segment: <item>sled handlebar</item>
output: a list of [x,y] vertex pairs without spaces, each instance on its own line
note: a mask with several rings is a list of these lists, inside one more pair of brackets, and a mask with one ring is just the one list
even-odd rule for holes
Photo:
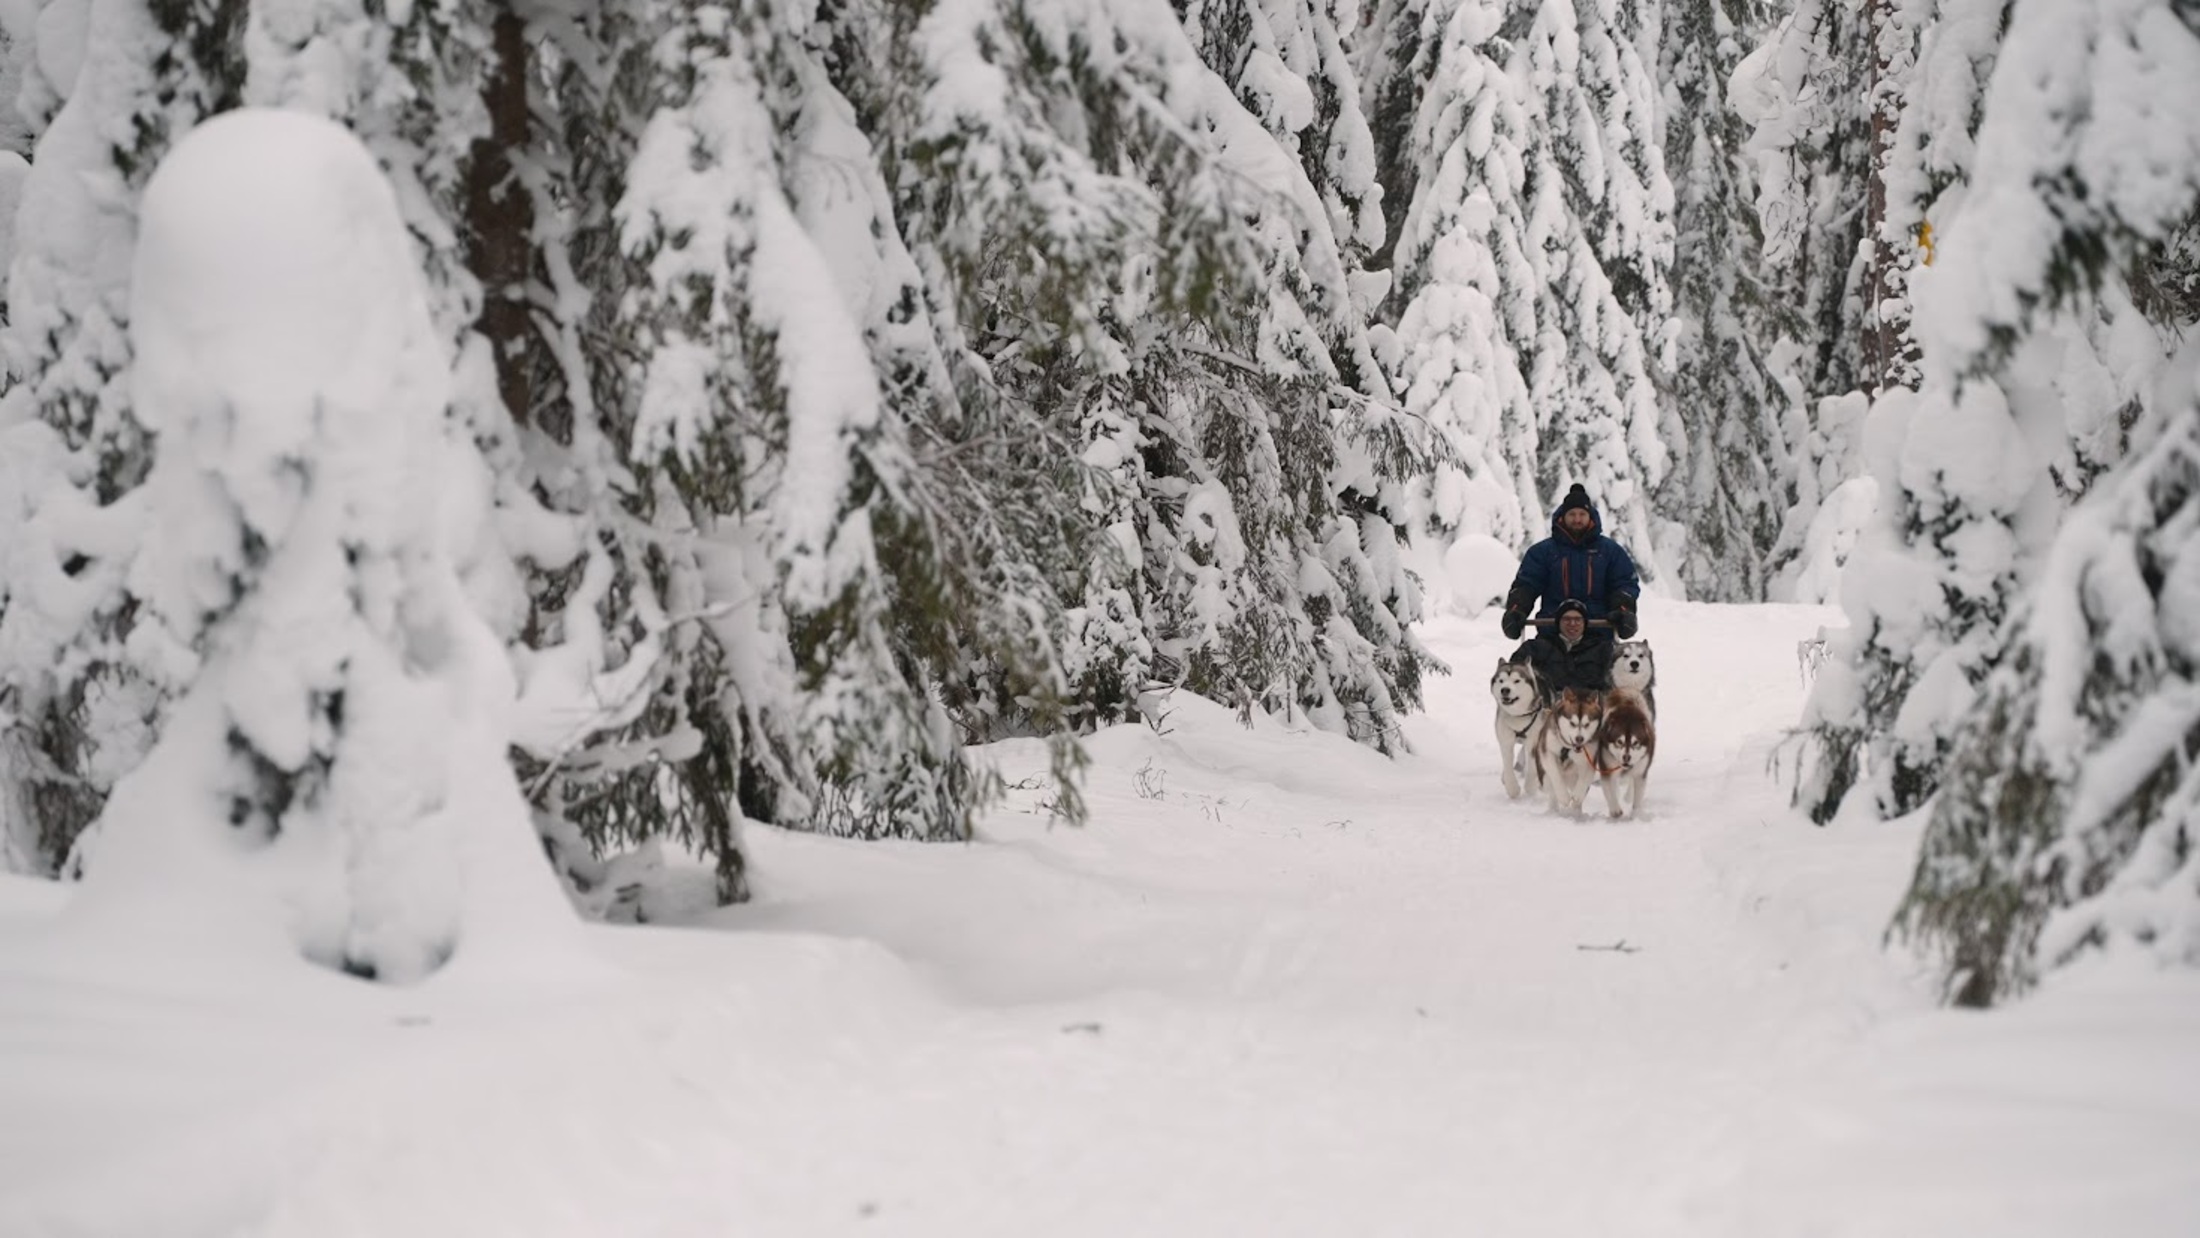
[[[1609,619],[1585,620],[1585,626],[1589,628],[1608,628],[1613,627]],[[1539,618],[1528,619],[1529,623],[1539,626],[1552,626],[1560,621],[1556,618]]]

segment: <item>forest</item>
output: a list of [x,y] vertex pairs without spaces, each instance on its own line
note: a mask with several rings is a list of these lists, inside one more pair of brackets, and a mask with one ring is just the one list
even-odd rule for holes
[[[2200,7],[2182,0],[398,0],[4,0],[0,196],[7,275],[0,417],[0,866],[70,881],[126,864],[154,789],[205,797],[262,847],[322,836],[362,878],[348,915],[370,915],[445,855],[361,823],[387,797],[437,810],[465,754],[496,764],[570,893],[583,902],[622,852],[661,839],[707,858],[724,904],[752,893],[744,822],[860,839],[963,840],[1005,787],[968,749],[1019,736],[1046,743],[1055,812],[1077,822],[1084,738],[1180,689],[1250,718],[1290,718],[1394,756],[1439,664],[1417,636],[1427,575],[1466,543],[1524,550],[1571,484],[1587,488],[1657,599],[1840,604],[1807,705],[1771,770],[1806,817],[1832,830],[1923,814],[1922,850],[1895,929],[1937,959],[1949,1002],[1989,1006],[2103,946],[2200,963]],[[355,278],[391,335],[325,360],[356,416],[254,413],[332,337],[230,307],[271,227],[384,211],[401,237],[375,266],[293,270],[316,288]],[[372,158],[264,185],[157,181],[171,151],[226,112],[332,121]],[[363,955],[312,944],[307,956],[367,975],[418,975],[442,954],[385,921]],[[506,726],[439,719],[422,685],[461,679],[512,705]],[[334,584],[320,610],[259,603],[288,566]],[[392,496],[424,483],[446,510],[434,523]]]

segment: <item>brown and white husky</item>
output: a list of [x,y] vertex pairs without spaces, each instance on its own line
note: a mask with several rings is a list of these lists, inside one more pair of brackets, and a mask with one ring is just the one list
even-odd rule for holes
[[1655,721],[1644,694],[1632,689],[1620,688],[1608,692],[1596,749],[1596,765],[1610,817],[1621,817],[1619,787],[1626,786],[1628,794],[1627,817],[1638,815],[1656,746]]
[[1549,790],[1552,810],[1579,817],[1589,788],[1596,776],[1596,751],[1604,714],[1603,693],[1568,687],[1547,708],[1538,743],[1534,751],[1539,779]]

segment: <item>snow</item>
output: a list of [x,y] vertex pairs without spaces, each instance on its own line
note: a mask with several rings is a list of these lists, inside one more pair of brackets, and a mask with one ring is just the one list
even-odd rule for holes
[[1462,533],[1447,546],[1431,546],[1416,542],[1412,550],[1413,566],[1424,578],[1432,613],[1446,611],[1471,620],[1491,606],[1500,605],[1509,591],[1519,567],[1519,554],[1494,537],[1479,533]]
[[[591,927],[585,949],[609,962],[558,987],[374,986],[275,957],[214,957],[187,975],[144,955],[87,953],[66,938],[72,889],[0,878],[0,1233],[343,1235],[1096,1234],[1911,1235],[2186,1235],[2200,1197],[2200,979],[2114,955],[2056,973],[2032,1000],[1993,1015],[1933,1009],[1920,968],[1879,941],[1915,856],[1918,819],[1827,830],[1800,824],[1765,774],[1765,754],[1801,703],[1795,644],[1838,616],[1826,606],[1720,607],[1659,599],[1644,620],[1659,659],[1662,747],[1641,823],[1563,822],[1501,793],[1481,671],[1508,648],[1489,621],[1442,617],[1422,629],[1432,651],[1460,672],[1429,683],[1430,709],[1405,723],[1417,755],[1392,761],[1336,737],[1175,694],[1156,726],[1117,726],[1090,740],[1089,827],[1054,825],[1038,790],[1014,789],[968,845],[862,843],[750,827],[757,901],[668,927]],[[1041,786],[1044,744],[1016,739],[978,750],[1016,788]]]
[[[44,0],[34,20],[31,40],[38,68],[49,88],[64,99],[70,96],[84,61],[92,18],[93,0]],[[10,26],[11,32],[20,20],[16,13],[21,5],[11,5]]]
[[1835,486],[1812,516],[1802,540],[1802,549],[1791,569],[1783,573],[1781,586],[1791,601],[1814,604],[1830,602],[1838,599],[1841,572],[1877,506],[1878,490],[1875,478],[1853,477]]

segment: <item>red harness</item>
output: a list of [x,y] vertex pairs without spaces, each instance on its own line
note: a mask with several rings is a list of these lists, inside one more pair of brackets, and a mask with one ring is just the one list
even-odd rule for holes
[[1600,764],[1592,763],[1600,776],[1608,777],[1631,769],[1631,762],[1625,762],[1615,767],[1607,769]]

